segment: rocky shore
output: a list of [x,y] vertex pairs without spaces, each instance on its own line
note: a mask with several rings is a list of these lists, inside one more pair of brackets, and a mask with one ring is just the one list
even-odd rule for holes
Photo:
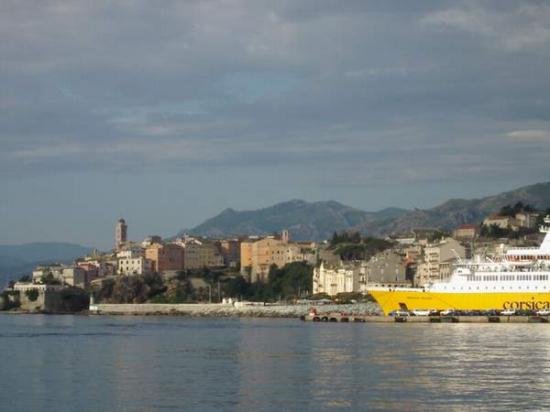
[[318,313],[340,312],[350,314],[371,315],[382,314],[379,306],[375,303],[368,302],[345,305],[303,305],[269,305],[265,306],[253,305],[211,304],[99,304],[91,305],[89,313],[96,315],[126,315],[130,316],[159,315],[174,315],[204,317],[256,317],[279,318],[296,318],[307,314],[311,307],[315,307]]

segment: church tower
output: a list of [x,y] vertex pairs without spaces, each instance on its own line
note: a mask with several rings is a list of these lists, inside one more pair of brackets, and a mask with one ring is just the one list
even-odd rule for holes
[[117,223],[115,229],[115,241],[116,249],[119,250],[123,244],[127,241],[127,226],[125,220],[122,218],[120,218]]
[[290,239],[289,231],[285,229],[286,230],[283,230],[281,235],[281,239],[285,244],[288,243],[289,243]]

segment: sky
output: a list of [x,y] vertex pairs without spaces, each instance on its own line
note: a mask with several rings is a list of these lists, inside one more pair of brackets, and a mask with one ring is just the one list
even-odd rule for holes
[[112,247],[116,219],[125,217],[131,238],[140,239],[149,234],[172,235],[181,229],[193,227],[226,208],[250,210],[297,198],[310,201],[333,200],[371,212],[385,207],[427,208],[451,198],[479,197],[550,179],[550,3],[546,1],[423,1],[307,0],[95,1],[0,1],[0,245],[39,241],[67,241],[102,248]]

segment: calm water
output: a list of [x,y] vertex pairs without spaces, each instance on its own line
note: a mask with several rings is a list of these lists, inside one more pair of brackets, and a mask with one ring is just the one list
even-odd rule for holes
[[0,371],[0,410],[12,411],[197,410],[273,411],[290,410],[398,410],[550,410],[550,325],[533,324],[511,325],[423,324],[419,325],[331,324],[306,324],[296,320],[215,319],[53,316],[20,316],[0,315],[0,336],[2,360]]

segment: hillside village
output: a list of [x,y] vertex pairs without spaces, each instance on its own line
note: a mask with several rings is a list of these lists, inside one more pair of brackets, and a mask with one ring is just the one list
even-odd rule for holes
[[56,311],[60,308],[71,309],[66,302],[76,296],[76,307],[84,309],[88,295],[97,301],[113,303],[137,303],[152,302],[163,303],[235,301],[239,300],[282,301],[290,302],[299,299],[329,299],[339,301],[364,298],[371,285],[400,286],[406,285],[421,286],[450,276],[454,262],[480,254],[498,260],[509,246],[536,245],[540,238],[537,228],[546,213],[519,202],[502,208],[486,217],[482,224],[461,224],[450,233],[437,229],[421,228],[380,239],[362,236],[356,232],[335,232],[331,239],[323,241],[293,241],[287,229],[274,235],[219,239],[184,235],[171,239],[163,239],[159,236],[149,236],[141,241],[129,240],[127,222],[122,218],[115,223],[114,249],[105,253],[97,251],[77,259],[71,264],[54,264],[36,267],[32,273],[9,285],[2,295],[2,305],[7,309],[17,306],[25,310]]

